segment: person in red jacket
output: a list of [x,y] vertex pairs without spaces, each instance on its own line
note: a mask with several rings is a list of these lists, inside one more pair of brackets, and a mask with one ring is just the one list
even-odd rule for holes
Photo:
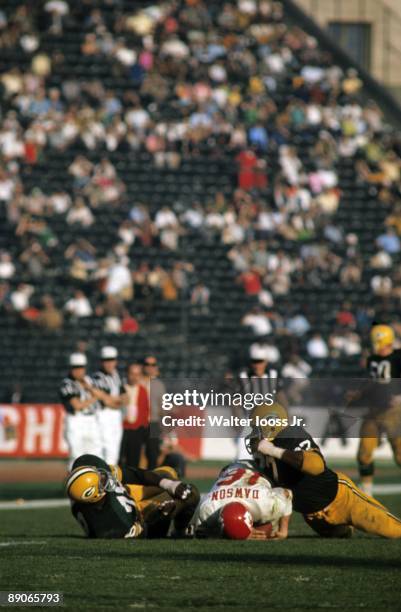
[[123,434],[120,453],[120,459],[119,464],[125,466],[138,467],[139,465],[142,448],[146,443],[149,436],[149,424],[150,420],[149,399],[147,390],[142,383],[142,366],[138,363],[130,363],[127,368],[127,380],[124,386],[126,395],[126,400],[125,413],[123,423]]

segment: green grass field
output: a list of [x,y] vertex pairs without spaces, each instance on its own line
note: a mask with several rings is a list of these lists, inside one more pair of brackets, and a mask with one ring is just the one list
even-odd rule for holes
[[[49,509],[18,509],[0,511],[0,590],[60,591],[64,593],[65,609],[104,610],[112,607],[116,609],[213,610],[315,610],[324,609],[361,610],[401,610],[401,542],[384,540],[359,534],[351,540],[324,540],[317,537],[304,525],[301,516],[295,516],[291,527],[291,538],[282,542],[189,541],[90,541],[83,538],[80,529],[69,514],[68,508]],[[394,513],[401,515],[401,494],[384,496],[380,498]],[[382,482],[394,482],[399,479],[393,469],[382,472]],[[57,485],[46,485],[42,491],[52,493]],[[206,490],[206,482],[200,484]]]

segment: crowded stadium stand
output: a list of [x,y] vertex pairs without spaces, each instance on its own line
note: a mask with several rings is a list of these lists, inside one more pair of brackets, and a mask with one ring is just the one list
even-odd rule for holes
[[0,281],[0,385],[5,401],[18,389],[25,401],[56,401],[58,382],[66,372],[66,355],[77,348],[93,358],[104,342],[118,347],[123,361],[156,351],[164,377],[219,375],[242,366],[251,348],[268,355],[270,361],[296,368],[309,363],[314,375],[359,375],[366,334],[373,320],[395,323],[401,300],[400,248],[401,220],[400,173],[401,141],[390,125],[387,110],[358,71],[329,45],[295,23],[288,4],[266,0],[145,2],[121,0],[31,1],[3,0],[0,9]]

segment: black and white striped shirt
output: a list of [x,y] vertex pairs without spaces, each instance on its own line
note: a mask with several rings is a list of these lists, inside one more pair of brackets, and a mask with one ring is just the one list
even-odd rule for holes
[[239,383],[240,393],[243,395],[247,393],[267,395],[267,394],[271,394],[273,399],[282,386],[279,378],[279,371],[275,368],[269,367],[261,377],[255,376],[253,371],[251,368],[240,371],[239,376]]
[[[120,375],[116,369],[112,374],[105,373],[102,369],[92,375],[93,383],[95,387],[105,392],[114,397],[120,396],[124,391],[123,384]],[[103,408],[107,407],[100,401],[102,409]]]
[[[76,414],[72,405],[71,404],[71,399],[78,398],[82,401],[86,400],[91,396],[90,392],[83,387],[79,381],[67,375],[62,381],[59,391],[60,397],[65,409],[68,414]],[[94,415],[100,406],[98,400],[96,400],[83,410],[79,410],[79,414],[88,415]],[[88,384],[93,385],[93,379],[92,381],[88,375],[84,378]]]

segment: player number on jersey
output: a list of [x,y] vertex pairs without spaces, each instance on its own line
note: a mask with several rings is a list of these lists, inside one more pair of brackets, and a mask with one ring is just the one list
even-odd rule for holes
[[[246,471],[244,468],[237,468],[232,471],[227,473],[227,477],[217,481],[216,486],[227,486],[231,485],[241,479],[244,475]],[[252,486],[256,484],[260,477],[259,473],[255,472],[247,479],[247,484]]]
[[299,444],[294,450],[296,451],[299,450],[306,451],[311,449],[311,444],[310,440],[306,439],[300,443]]
[[123,487],[116,487],[115,492],[117,495],[116,494],[116,498],[118,501],[123,507],[127,513],[131,513],[135,507],[135,503],[132,499],[128,497]]
[[373,378],[377,379],[390,380],[391,378],[391,364],[388,360],[384,360],[379,362],[373,361],[371,363],[371,370]]

